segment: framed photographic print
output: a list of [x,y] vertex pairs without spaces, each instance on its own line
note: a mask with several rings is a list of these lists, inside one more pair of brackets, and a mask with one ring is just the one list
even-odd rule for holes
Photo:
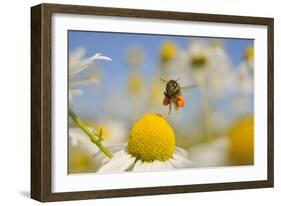
[[40,201],[53,201],[179,193],[273,187],[273,99],[273,19],[269,18],[128,9],[48,4],[41,4],[31,8],[31,111],[31,197]]

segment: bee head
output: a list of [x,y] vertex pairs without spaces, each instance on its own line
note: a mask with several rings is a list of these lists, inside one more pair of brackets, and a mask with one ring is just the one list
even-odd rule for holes
[[167,84],[168,87],[174,89],[175,89],[179,86],[178,85],[177,81],[173,80],[170,80]]

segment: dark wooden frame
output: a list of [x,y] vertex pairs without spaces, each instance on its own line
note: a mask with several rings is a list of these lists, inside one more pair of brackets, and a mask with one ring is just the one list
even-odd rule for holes
[[[41,4],[31,8],[31,197],[42,202],[53,201],[73,200],[99,198],[120,197],[128,196],[151,195],[211,191],[242,189],[273,187],[274,181],[274,95],[274,72],[273,68],[274,24],[274,19],[268,18],[206,14],[144,10],[97,7],[69,5],[47,4]],[[116,16],[123,17],[149,18],[160,19],[197,21],[231,23],[259,25],[263,25],[267,26],[268,36],[268,57],[267,64],[268,86],[268,126],[267,137],[268,143],[267,152],[268,156],[267,165],[267,180],[259,181],[236,182],[226,183],[157,187],[126,189],[107,190],[74,192],[56,193],[52,193],[51,188],[51,122],[52,118],[51,113],[51,16],[55,13],[61,13],[87,15]]]

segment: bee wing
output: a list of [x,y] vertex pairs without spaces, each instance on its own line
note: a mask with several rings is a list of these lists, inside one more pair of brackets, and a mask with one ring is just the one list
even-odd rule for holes
[[189,86],[185,86],[181,87],[182,92],[183,91],[187,91],[194,88],[195,87],[197,87],[197,85],[187,85]]

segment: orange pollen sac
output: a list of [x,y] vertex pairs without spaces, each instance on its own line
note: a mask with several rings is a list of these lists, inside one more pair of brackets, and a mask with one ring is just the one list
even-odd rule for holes
[[163,105],[169,105],[171,103],[169,99],[166,97],[165,97],[163,101]]
[[177,101],[178,107],[184,107],[185,103],[184,98],[183,96],[179,96]]

